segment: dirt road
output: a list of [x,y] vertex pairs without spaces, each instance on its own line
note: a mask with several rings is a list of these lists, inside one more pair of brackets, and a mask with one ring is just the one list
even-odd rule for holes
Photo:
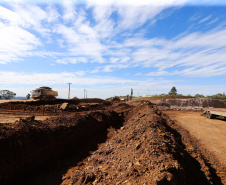
[[0,99],[0,103],[5,103],[12,102],[16,102],[20,101],[21,102],[25,102],[36,101],[38,100],[28,99],[22,99],[24,100],[18,99],[12,99],[6,100]]
[[189,131],[191,136],[195,138],[199,141],[202,146],[214,156],[216,157],[216,158],[222,166],[224,171],[220,171],[219,174],[223,179],[223,183],[226,184],[226,170],[225,172],[226,166],[226,121],[221,120],[217,119],[209,119],[200,115],[200,112],[184,111],[166,111],[165,113],[170,116],[171,119],[176,120],[174,121],[185,129]]

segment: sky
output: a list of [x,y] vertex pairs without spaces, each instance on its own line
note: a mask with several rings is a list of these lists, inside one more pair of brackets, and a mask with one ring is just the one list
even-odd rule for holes
[[70,83],[70,97],[84,98],[84,89],[86,89],[88,98],[100,98],[104,99],[110,97],[130,94],[131,87],[135,96],[152,95],[166,93],[175,85],[178,94],[191,95],[199,94],[208,95],[226,92],[226,0],[158,0],[111,0],[107,1],[99,0],[51,0],[47,1],[41,0],[0,0],[0,90],[9,90],[14,92],[19,96],[25,96],[32,90],[41,86],[48,86],[59,93],[58,98],[68,98],[69,84]]

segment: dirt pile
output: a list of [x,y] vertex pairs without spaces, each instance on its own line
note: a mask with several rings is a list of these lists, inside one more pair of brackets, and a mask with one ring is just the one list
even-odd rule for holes
[[215,99],[199,99],[192,98],[188,99],[167,99],[161,100],[161,103],[159,104],[164,104],[165,106],[169,106],[186,107],[200,107],[204,108],[208,107],[219,108],[226,108],[226,106],[222,101]]
[[55,119],[50,119],[43,121],[36,121],[34,116],[17,121],[13,124],[0,124],[0,180],[1,184],[4,184],[10,180],[25,174],[26,172],[39,166],[50,160],[54,160],[63,155],[64,152],[73,148],[76,149],[76,146],[79,142],[80,144],[89,140],[96,135],[106,131],[109,126],[116,126],[122,124],[122,117],[113,111],[92,111],[86,114],[61,116]]
[[[88,158],[77,166],[69,170],[69,171],[64,177],[64,181],[61,185],[72,184],[150,184],[165,185],[169,184],[182,185],[214,184],[216,182],[215,176],[210,173],[210,169],[196,151],[190,150],[190,153],[187,151],[186,146],[182,143],[180,134],[172,128],[173,122],[165,115],[160,112],[151,105],[140,105],[142,106],[137,106],[127,114],[127,120],[121,128],[115,132],[113,136]],[[196,153],[195,158],[190,154],[192,152]]]
[[61,112],[60,107],[63,103],[68,103],[67,109],[65,110],[72,112],[80,112],[94,110],[104,110],[105,108],[106,107],[111,105],[111,103],[100,99],[83,99],[69,100],[65,100],[58,99],[54,100],[42,101],[20,102],[13,102],[1,103],[0,105],[0,109],[9,110],[18,110],[26,112],[33,112],[37,113],[50,114],[59,113]]
[[[190,143],[182,141],[181,136],[175,128],[175,124],[153,104],[146,100],[133,101],[126,103],[91,100],[91,103],[83,102],[75,100],[71,101],[54,100],[47,103],[43,101],[25,103],[19,102],[3,104],[0,105],[0,112],[11,113],[26,113],[28,117],[12,123],[0,123],[0,184],[22,184],[53,185],[61,183],[63,173],[63,184],[155,184],[159,185],[164,184],[187,185],[206,184],[221,184],[219,179],[214,171],[199,151],[194,148]],[[55,172],[61,167],[62,171],[50,181],[48,176],[43,182],[36,181],[40,176],[34,181],[34,174],[29,176],[28,172],[39,168],[44,170],[49,163]],[[36,120],[36,114],[40,110],[51,118],[41,121]],[[63,110],[58,109],[65,102],[68,104],[67,109]],[[68,160],[68,156],[72,156],[73,161]],[[67,162],[69,166],[65,166],[65,159]]]

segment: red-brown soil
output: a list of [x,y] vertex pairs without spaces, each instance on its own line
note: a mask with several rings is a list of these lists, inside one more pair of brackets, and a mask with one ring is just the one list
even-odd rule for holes
[[[94,99],[96,100],[58,100],[46,102],[15,102],[0,104],[0,114],[7,111],[8,115],[17,113],[19,118],[19,113],[27,116],[10,123],[0,122],[0,184],[20,184],[24,185],[33,184],[39,185],[70,184],[153,184],[162,185],[173,184],[177,185],[214,184],[223,184],[224,179],[221,179],[218,173],[218,164],[211,164],[207,159],[201,143],[192,137],[189,133],[185,132],[165,114],[162,113],[157,106],[146,100],[132,101],[127,103],[113,102],[109,102]],[[63,102],[67,102],[68,106],[64,111],[59,108]],[[47,120],[37,120],[36,116],[48,116]]]
[[[196,150],[191,148],[190,143],[186,143],[187,147],[182,143],[181,136],[173,127],[173,124],[169,117],[163,114],[156,109],[149,105],[141,105],[143,106],[138,106],[130,112],[129,118],[119,130],[115,131],[114,135],[105,143],[101,145],[97,151],[95,152],[82,163],[75,167],[69,170],[68,174],[65,175],[63,184],[179,184],[222,184],[218,176],[214,173],[211,167],[207,165],[201,154]],[[189,153],[187,150],[189,146]]]

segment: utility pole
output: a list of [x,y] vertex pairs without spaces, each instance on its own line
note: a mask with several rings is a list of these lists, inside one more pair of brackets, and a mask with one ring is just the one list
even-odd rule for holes
[[71,84],[73,83],[68,83],[69,85],[69,90],[68,95],[68,99],[70,99],[70,84]]
[[87,99],[87,91],[88,90],[84,89],[84,99]]

